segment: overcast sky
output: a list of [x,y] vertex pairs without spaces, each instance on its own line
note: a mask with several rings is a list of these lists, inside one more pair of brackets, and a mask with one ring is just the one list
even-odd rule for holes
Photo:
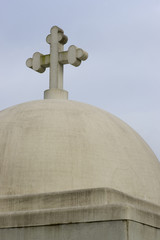
[[56,25],[62,28],[69,39],[65,47],[66,50],[72,44],[84,49],[89,53],[89,58],[77,68],[69,65],[65,66],[64,81],[64,88],[69,91],[69,99],[84,102],[94,105],[112,113],[126,122],[138,132],[147,142],[160,160],[160,107],[159,109],[160,98],[160,0],[83,0],[79,1],[73,0],[6,0],[1,2],[0,13],[0,28],[1,32],[0,43],[0,51],[1,55],[0,59],[0,108],[1,110],[10,106],[24,102],[43,98],[43,91],[48,89],[48,71],[42,74],[37,73],[25,66],[26,59],[32,56],[34,52],[38,51],[44,54],[49,54],[49,46],[45,40],[52,26]]

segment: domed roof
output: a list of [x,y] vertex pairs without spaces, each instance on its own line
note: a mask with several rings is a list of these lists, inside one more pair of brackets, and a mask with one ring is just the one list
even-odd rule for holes
[[106,187],[112,188],[131,195],[138,198],[154,202],[160,205],[160,165],[157,159],[149,147],[138,134],[122,121],[111,114],[92,106],[86,104],[65,100],[51,100],[34,101],[22,104],[1,111],[0,116],[0,195],[17,195],[41,193],[79,189]]

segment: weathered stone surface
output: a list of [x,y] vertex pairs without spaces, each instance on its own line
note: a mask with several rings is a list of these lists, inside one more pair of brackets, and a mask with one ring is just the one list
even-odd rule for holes
[[118,221],[94,222],[87,223],[71,224],[66,224],[47,226],[20,228],[0,229],[0,240],[46,240],[44,239],[51,240],[83,240],[129,240],[160,240],[160,229],[155,228],[150,226],[135,222],[131,221],[120,220]]
[[126,230],[126,223],[123,221],[114,221],[112,222],[103,222],[89,223],[73,224],[57,225],[53,226],[24,228],[4,229],[0,229],[0,240],[54,240],[83,240],[118,240],[127,240]]
[[152,151],[139,135],[126,124],[111,114],[92,106],[86,104],[65,100],[50,100],[35,101],[18,105],[0,112],[0,166],[1,170],[0,179],[0,195],[14,195],[35,194],[70,190],[105,187],[115,189],[140,199],[149,201],[160,205],[160,164]]
[[160,238],[160,227],[158,228],[157,228],[150,226],[139,223],[138,222],[128,221],[128,234],[129,238],[127,239],[132,240],[159,240]]
[[101,221],[130,220],[138,222],[155,227],[160,228],[160,206],[141,200],[132,197],[115,190],[109,189],[87,189],[89,190],[73,191],[56,193],[23,196],[1,197],[0,200],[0,228],[20,227],[62,224],[74,223],[91,222]]

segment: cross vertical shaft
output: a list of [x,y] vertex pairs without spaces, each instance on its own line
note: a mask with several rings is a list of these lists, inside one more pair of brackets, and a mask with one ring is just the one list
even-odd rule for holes
[[51,29],[51,36],[50,34],[51,39],[50,44],[50,79],[49,88],[56,88],[63,89],[63,65],[59,63],[58,58],[59,52],[62,52],[64,47],[62,46],[64,45],[59,42],[60,37],[61,33],[60,35],[59,28],[55,26]]

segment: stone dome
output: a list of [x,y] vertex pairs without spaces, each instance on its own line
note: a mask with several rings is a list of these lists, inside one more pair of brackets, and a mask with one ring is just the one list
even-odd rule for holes
[[106,187],[118,190],[134,197],[153,202],[160,205],[160,164],[154,154],[145,142],[137,133],[121,120],[111,114],[90,105],[73,101],[63,100],[52,100],[50,99],[25,103],[4,110],[0,112],[0,195],[19,195],[43,193],[69,190],[93,188]]

